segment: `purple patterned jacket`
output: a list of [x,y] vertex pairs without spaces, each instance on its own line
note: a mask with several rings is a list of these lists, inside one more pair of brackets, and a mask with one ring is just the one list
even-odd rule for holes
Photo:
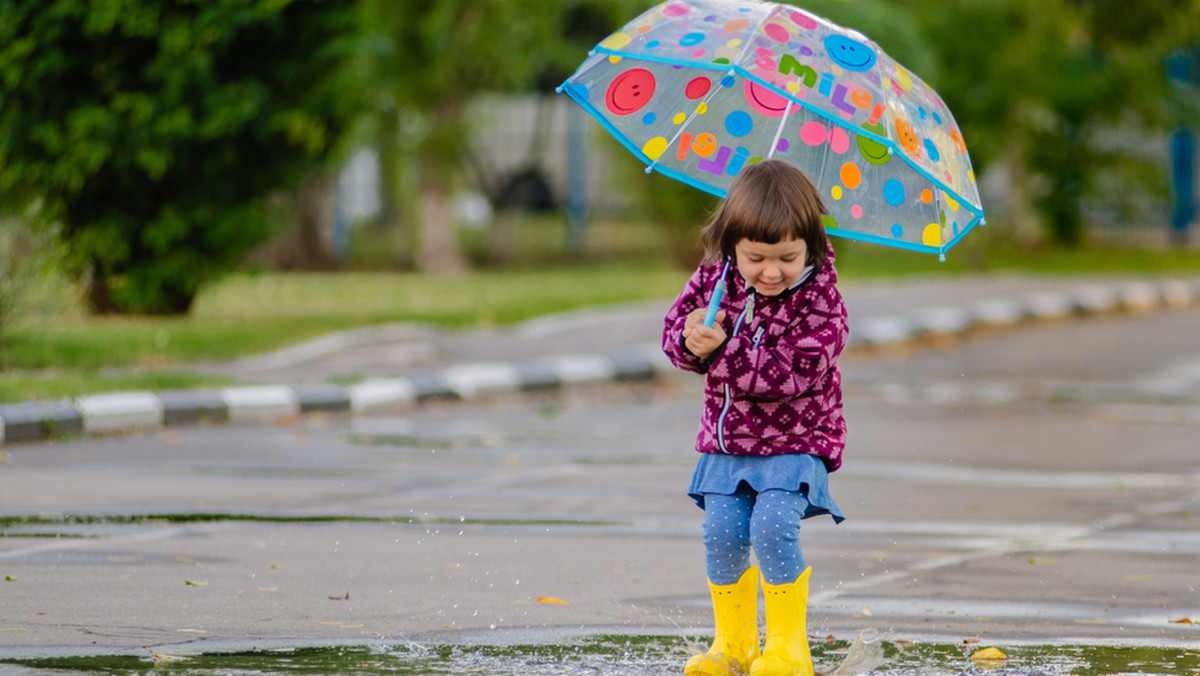
[[803,283],[775,297],[764,297],[749,287],[733,265],[728,273],[726,296],[720,305],[727,313],[722,325],[729,338],[707,361],[699,359],[683,346],[682,332],[689,312],[706,307],[721,265],[701,265],[693,275],[665,317],[662,348],[673,363],[681,369],[706,374],[705,401],[696,444],[697,452],[742,455],[812,454],[822,458],[831,473],[840,467],[846,434],[838,359],[849,337],[847,313],[837,283],[832,246],[822,268]]

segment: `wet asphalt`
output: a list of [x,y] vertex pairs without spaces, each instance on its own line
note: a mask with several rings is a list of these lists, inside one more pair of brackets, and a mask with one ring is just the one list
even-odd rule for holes
[[[313,415],[272,426],[192,426],[109,437],[5,447],[0,459],[0,514],[11,518],[0,541],[0,656],[368,642],[539,643],[595,633],[706,635],[713,625],[704,581],[699,512],[683,494],[691,472],[700,380],[681,374],[651,383],[589,385],[365,416]],[[1049,322],[849,355],[843,361],[851,435],[844,468],[831,477],[831,490],[850,520],[806,522],[801,537],[814,572],[809,634],[847,638],[870,629],[898,642],[1200,644],[1200,328],[1200,308]],[[508,343],[540,354],[600,349],[587,341],[644,341],[655,317],[649,304],[562,317],[503,331],[435,337],[420,364],[521,357]],[[1046,281],[1021,278],[974,286],[923,282],[846,292],[854,311],[874,314],[960,302],[992,294],[1039,293]],[[404,372],[379,343],[355,360],[339,349],[238,371],[244,378],[305,379],[350,368]]]

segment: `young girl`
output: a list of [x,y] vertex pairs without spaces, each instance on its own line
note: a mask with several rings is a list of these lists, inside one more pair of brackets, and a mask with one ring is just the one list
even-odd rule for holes
[[[685,674],[813,675],[806,633],[806,613],[809,573],[799,542],[800,520],[827,513],[839,522],[845,517],[828,493],[827,474],[839,468],[846,435],[838,360],[848,336],[847,314],[837,284],[833,250],[823,229],[822,215],[828,213],[804,172],[785,162],[768,160],[746,166],[733,181],[724,202],[700,235],[707,254],[664,319],[663,349],[677,367],[706,375],[705,400],[696,447],[701,454],[688,493],[703,510],[706,562],[717,633],[710,650],[688,660]],[[764,593],[767,637],[760,653],[757,624],[758,569],[750,565],[750,549],[757,555]],[[728,289],[712,327],[704,326],[705,310],[716,281],[723,274]]]

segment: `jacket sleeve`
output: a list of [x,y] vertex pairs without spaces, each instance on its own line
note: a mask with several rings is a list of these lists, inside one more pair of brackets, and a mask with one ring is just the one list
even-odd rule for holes
[[706,373],[709,369],[709,363],[693,354],[684,346],[682,334],[688,315],[697,308],[705,307],[707,303],[705,289],[714,281],[710,272],[706,266],[700,266],[693,274],[673,304],[665,317],[662,338],[662,349],[673,364],[680,369],[698,373]]
[[815,290],[804,314],[795,318],[788,332],[772,345],[755,348],[752,335],[741,335],[730,338],[723,349],[713,360],[709,367],[709,378],[755,397],[773,400],[791,400],[808,391],[836,366],[838,358],[848,339],[847,313],[841,296],[834,285],[825,285]]

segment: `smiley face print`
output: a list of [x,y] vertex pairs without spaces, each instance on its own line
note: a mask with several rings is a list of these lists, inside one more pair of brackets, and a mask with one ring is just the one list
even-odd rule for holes
[[850,71],[861,72],[869,70],[877,62],[877,55],[871,47],[863,43],[845,36],[836,34],[832,34],[825,38],[824,44],[828,57],[837,64]]
[[920,144],[914,129],[908,121],[897,116],[894,121],[894,125],[896,133],[896,139],[899,144],[909,156],[915,159],[919,158],[921,154],[921,149]]
[[611,82],[606,92],[605,101],[608,110],[615,115],[623,116],[635,113],[649,103],[653,97],[656,87],[656,80],[653,74],[648,70],[640,68],[633,68],[618,74]]

